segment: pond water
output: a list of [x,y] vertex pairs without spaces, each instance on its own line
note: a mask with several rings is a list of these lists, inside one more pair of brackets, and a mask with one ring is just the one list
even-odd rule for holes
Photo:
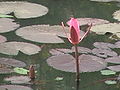
[[[109,85],[104,82],[107,80],[111,80],[109,79],[113,78],[112,80],[119,75],[120,68],[119,71],[114,75],[110,75],[106,76],[101,74],[100,70],[96,70],[95,72],[88,71],[83,73],[80,73],[80,79],[79,88],[77,88],[76,81],[75,82],[76,75],[75,73],[69,72],[64,72],[66,71],[60,69],[56,69],[48,65],[47,59],[52,56],[49,51],[52,49],[59,48],[64,48],[71,49],[72,46],[66,38],[60,37],[65,43],[61,43],[57,44],[53,43],[46,43],[34,42],[31,40],[25,38],[25,39],[16,34],[16,31],[9,31],[11,32],[1,33],[0,35],[5,36],[9,42],[13,42],[13,41],[30,43],[38,46],[41,47],[41,51],[38,50],[38,53],[32,54],[26,54],[22,51],[18,52],[18,54],[16,55],[9,55],[0,53],[0,57],[3,58],[10,58],[19,60],[27,64],[24,68],[28,69],[31,64],[35,66],[35,70],[37,71],[36,76],[35,83],[33,84],[21,84],[13,83],[6,81],[5,82],[5,78],[13,76],[19,76],[21,75],[14,72],[9,74],[9,73],[5,74],[1,73],[0,76],[0,85],[17,85],[26,86],[32,88],[32,90],[120,90],[120,83],[118,79],[116,84]],[[23,18],[25,19],[14,17],[10,18],[16,20],[14,21],[20,25],[19,29],[20,28],[32,25],[46,25],[48,24],[52,26],[55,25],[61,25],[61,21],[62,22],[66,23],[70,18],[70,17],[81,18],[95,18],[107,20],[112,23],[115,22],[120,22],[115,19],[114,19],[112,14],[117,10],[119,10],[118,2],[95,2],[88,0],[15,0],[18,1],[27,1],[31,3],[35,3],[40,4],[46,6],[49,10],[47,14],[39,17],[31,18]],[[102,42],[114,44],[120,40],[119,38],[115,39],[110,39],[111,34],[101,35],[96,34],[94,33],[90,33],[78,46],[85,47],[90,49],[94,49],[93,43],[98,42]],[[115,56],[119,56],[120,52],[119,48],[112,48],[112,50],[116,52]],[[0,89],[1,90],[23,90],[21,89],[11,89],[7,88],[9,89]],[[108,66],[114,65],[115,64],[109,63],[108,62]],[[104,55],[104,51],[99,54]],[[106,55],[105,57],[101,57],[102,59],[106,59]],[[82,29],[83,29],[87,26],[83,26]],[[113,57],[114,55],[113,54],[109,57]],[[8,15],[15,15],[12,13]],[[93,65],[94,68],[98,67]],[[1,2],[6,0],[0,0]],[[117,63],[119,66],[120,62],[119,60],[119,64]],[[0,66],[1,70],[2,66]],[[11,1],[12,0],[7,0],[9,1]],[[15,46],[11,47],[14,48],[14,47]],[[6,27],[8,26],[7,24]],[[12,68],[14,67],[13,65]]]

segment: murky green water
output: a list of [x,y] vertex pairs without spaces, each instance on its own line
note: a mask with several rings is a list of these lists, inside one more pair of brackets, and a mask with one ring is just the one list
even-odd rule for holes
[[[49,8],[49,13],[41,17],[29,19],[15,19],[16,22],[20,23],[21,27],[31,25],[41,24],[60,25],[60,22],[64,21],[64,22],[68,21],[70,17],[81,18],[85,17],[90,18],[96,18],[105,19],[112,22],[113,22],[117,21],[113,19],[112,15],[114,11],[119,9],[120,8],[115,5],[117,4],[116,2],[106,3],[102,3],[92,2],[88,0],[23,0],[26,1],[41,4]],[[45,45],[40,53],[34,55],[28,56],[30,55],[26,55],[20,52],[19,53],[17,56],[10,56],[2,54],[0,54],[1,57],[14,58],[25,62],[28,66],[31,64],[37,65],[36,66],[36,70],[38,71],[36,77],[37,75],[36,81],[41,81],[36,85],[26,85],[32,88],[34,90],[76,90],[75,73],[71,73],[58,70],[55,69],[51,67],[46,63],[46,59],[50,56],[49,51],[52,48],[63,48],[65,47],[70,48],[72,45],[65,39],[66,44],[46,44],[34,43],[35,42],[25,40],[17,36],[16,35],[14,31],[6,33],[0,35],[2,35],[7,36],[8,41],[21,41],[33,43],[37,45],[42,46],[40,45]],[[81,80],[80,81],[80,86],[78,90],[118,90],[120,89],[120,85],[108,85],[101,81],[99,81],[103,79],[108,77],[104,76],[102,76],[98,70],[98,72],[86,73],[81,73],[80,76]],[[78,45],[91,48],[93,48],[92,44],[97,41],[108,42],[114,42],[114,40],[112,40],[108,39],[108,35],[104,36],[103,35],[99,35],[91,34]],[[5,78],[5,77],[14,75],[14,74],[0,75],[0,84],[6,84],[6,82],[2,79]],[[54,79],[57,77],[63,77],[63,80],[57,81]],[[107,76],[110,77],[115,77],[113,76]],[[4,1],[5,0],[0,0],[0,1]]]

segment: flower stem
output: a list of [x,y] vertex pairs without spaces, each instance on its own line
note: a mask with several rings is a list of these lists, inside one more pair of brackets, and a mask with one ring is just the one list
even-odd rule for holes
[[78,52],[78,48],[76,44],[74,45],[75,49],[75,53],[76,65],[76,81],[79,82],[79,63]]

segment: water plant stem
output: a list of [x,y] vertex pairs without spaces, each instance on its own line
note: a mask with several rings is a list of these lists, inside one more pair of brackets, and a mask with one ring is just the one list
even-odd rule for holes
[[79,62],[78,53],[78,49],[77,44],[74,45],[75,49],[75,53],[76,65],[76,80],[78,83],[80,78],[79,75]]

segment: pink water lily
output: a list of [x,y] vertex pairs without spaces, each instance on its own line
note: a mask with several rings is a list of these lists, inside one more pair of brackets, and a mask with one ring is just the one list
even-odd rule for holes
[[[80,30],[79,25],[80,27],[78,20],[74,18],[72,18],[66,23],[69,25],[70,29],[70,33],[68,37],[68,40],[74,45],[79,44],[88,33],[89,32],[92,25],[91,24],[85,34],[81,37],[80,34]],[[63,28],[64,26],[64,24],[62,23]]]

